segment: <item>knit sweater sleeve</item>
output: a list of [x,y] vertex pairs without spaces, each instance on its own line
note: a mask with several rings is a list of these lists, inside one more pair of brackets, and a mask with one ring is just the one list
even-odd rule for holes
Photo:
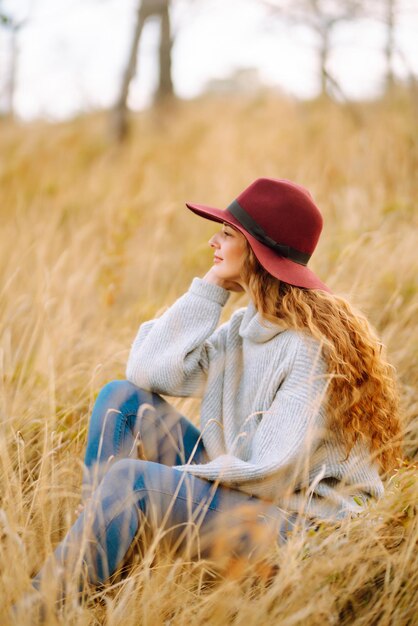
[[131,348],[127,363],[126,376],[129,381],[144,389],[172,396],[202,396],[204,390],[210,358],[224,343],[228,322],[217,328],[222,308],[230,297],[230,292],[222,287],[210,283],[199,277],[194,277],[186,293],[158,318],[142,323]]
[[260,481],[274,474],[278,488],[288,486],[289,476],[298,475],[298,467],[303,468],[315,446],[324,424],[324,396],[327,384],[327,377],[323,360],[316,351],[301,343],[294,357],[287,376],[279,388],[269,409],[262,414],[253,438],[250,459],[243,460],[231,453],[222,455],[205,464],[189,464],[176,467],[200,477],[238,486],[246,481]]

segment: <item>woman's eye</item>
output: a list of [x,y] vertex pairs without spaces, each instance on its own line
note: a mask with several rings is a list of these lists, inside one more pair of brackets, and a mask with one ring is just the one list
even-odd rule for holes
[[225,232],[227,231],[222,231],[225,236],[231,236],[230,233]]

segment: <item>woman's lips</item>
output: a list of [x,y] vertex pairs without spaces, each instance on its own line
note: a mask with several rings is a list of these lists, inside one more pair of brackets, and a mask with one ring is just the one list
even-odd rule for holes
[[223,260],[222,258],[215,256],[214,257],[214,263],[217,263]]

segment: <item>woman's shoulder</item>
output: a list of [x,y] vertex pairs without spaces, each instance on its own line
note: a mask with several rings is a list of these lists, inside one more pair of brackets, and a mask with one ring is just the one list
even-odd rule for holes
[[283,339],[286,344],[286,351],[292,367],[306,373],[311,372],[322,376],[326,375],[327,368],[323,342],[314,337],[308,332],[295,329],[286,329],[283,334]]
[[310,332],[298,329],[290,328],[285,328],[282,333],[282,339],[293,346],[294,350],[300,355],[316,355],[318,354],[322,356],[323,350],[323,342],[313,336]]

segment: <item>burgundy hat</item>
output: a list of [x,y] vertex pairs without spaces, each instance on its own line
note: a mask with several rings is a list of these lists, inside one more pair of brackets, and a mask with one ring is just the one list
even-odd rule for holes
[[204,205],[186,202],[186,206],[198,215],[216,222],[225,222],[238,229],[246,238],[259,262],[270,274],[283,281],[293,285],[310,289],[321,289],[331,293],[330,289],[306,266],[315,248],[322,229],[323,220],[320,212],[308,190],[298,184],[282,179],[258,178],[248,187],[225,209],[212,208]]

